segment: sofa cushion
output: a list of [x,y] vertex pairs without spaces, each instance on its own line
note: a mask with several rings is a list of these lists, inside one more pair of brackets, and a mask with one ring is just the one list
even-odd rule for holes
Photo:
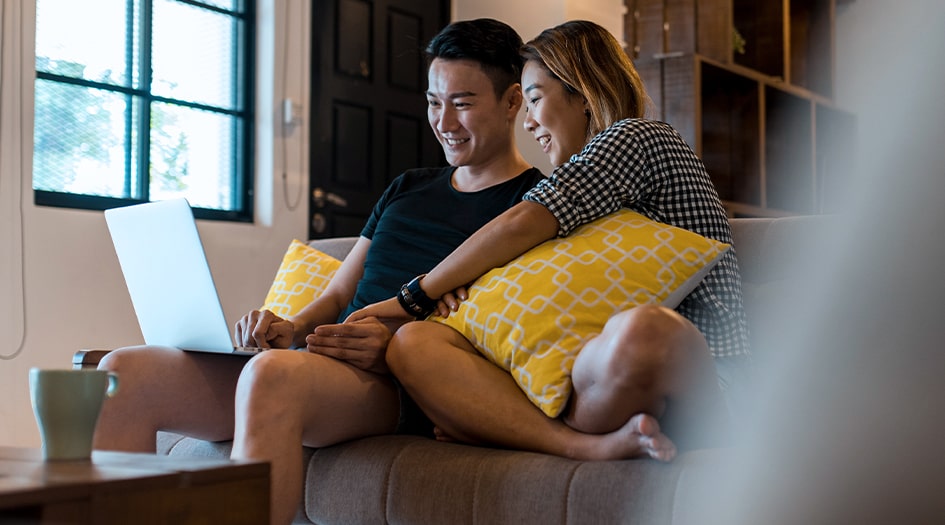
[[288,317],[296,314],[316,297],[322,293],[341,264],[339,260],[297,240],[293,240],[283,258],[282,262],[261,309],[269,310],[281,317]]
[[[689,480],[685,474],[694,464],[711,472],[731,457],[725,449],[683,452],[669,465],[648,459],[612,461],[577,461],[549,455],[441,442],[414,436],[378,436],[316,450],[308,466],[305,504],[307,518],[314,523],[399,523],[408,524],[481,523],[593,523],[607,524],[630,523],[674,523],[680,481],[692,485],[704,481],[699,478]],[[699,487],[691,486],[686,491],[691,493]]]
[[[647,459],[612,461],[577,461],[549,455],[441,442],[416,436],[376,436],[318,449],[304,448],[303,502],[293,523],[401,523],[424,524],[461,523],[701,523],[697,516],[706,490],[716,493],[718,473],[732,462],[732,450],[717,449],[683,452],[669,465]],[[232,442],[213,443],[162,431],[158,435],[158,453],[181,457],[228,458]]]
[[728,249],[729,245],[706,238],[686,230],[655,222],[633,211],[623,210],[582,226],[568,236],[547,241],[507,264],[484,275],[470,289],[469,298],[448,318],[430,318],[452,327],[464,335],[484,356],[511,374],[532,402],[550,417],[559,416],[571,392],[570,370],[576,355],[588,340],[599,334],[607,320],[615,314],[638,304],[660,304],[673,308],[689,294]]

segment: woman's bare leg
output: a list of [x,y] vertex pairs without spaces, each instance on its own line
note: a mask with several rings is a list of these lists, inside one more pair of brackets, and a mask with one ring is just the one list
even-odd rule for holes
[[632,416],[643,413],[658,418],[665,432],[675,441],[687,448],[700,445],[717,444],[720,439],[719,433],[727,428],[728,412],[722,396],[714,363],[704,338],[692,323],[671,309],[657,306],[642,306],[619,313],[608,320],[601,334],[586,345],[576,358],[572,371],[573,391],[565,421],[569,426],[585,432],[596,433],[610,432],[623,426]]
[[451,328],[431,321],[405,324],[396,334],[388,347],[387,358],[391,370],[418,404],[443,433],[456,440],[472,443],[490,443],[511,448],[542,452],[579,459],[612,459],[648,456],[664,460],[671,459],[675,452],[674,446],[659,430],[659,425],[654,419],[628,418],[622,427],[606,434],[591,434],[579,432],[557,419],[549,418],[528,400],[509,373],[495,366],[476,353],[467,340]]
[[118,349],[108,353],[99,364],[99,369],[117,372],[119,377],[119,393],[105,401],[96,429],[94,445],[97,449],[149,452],[155,452],[155,435],[158,430],[174,431],[195,437],[215,441],[232,439],[233,433],[233,401],[238,377],[248,358],[237,356],[224,356],[184,351],[165,347],[141,346]]
[[275,524],[290,523],[300,503],[303,480],[302,446],[322,447],[361,437],[394,432],[399,416],[399,400],[397,390],[389,377],[367,372],[336,359],[303,351],[271,350],[256,356],[246,367],[239,381],[236,397],[236,425],[232,457],[269,461],[271,466],[272,492],[271,522]]

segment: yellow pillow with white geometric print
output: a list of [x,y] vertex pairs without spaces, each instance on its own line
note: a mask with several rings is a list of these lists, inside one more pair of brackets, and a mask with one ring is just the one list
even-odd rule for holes
[[575,358],[588,340],[599,334],[609,317],[637,305],[652,303],[674,308],[694,289],[728,249],[728,245],[679,228],[655,222],[635,212],[625,209],[575,229],[570,235],[545,242],[502,267],[494,269],[483,276],[469,289],[469,298],[446,319],[436,316],[429,319],[452,327],[464,335],[485,357],[511,374],[532,402],[550,417],[557,417],[563,411],[571,392],[571,369]]
[[341,265],[341,261],[309,246],[301,241],[293,240],[286,253],[261,309],[266,309],[283,318],[287,318],[296,314],[322,293],[335,273]]

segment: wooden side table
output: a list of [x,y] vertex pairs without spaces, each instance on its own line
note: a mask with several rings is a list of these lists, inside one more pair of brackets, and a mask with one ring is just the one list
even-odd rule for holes
[[180,458],[147,454],[95,451],[91,461],[44,462],[38,449],[0,447],[0,523],[106,524],[254,524],[269,523],[270,481],[268,463],[245,462],[206,458]]

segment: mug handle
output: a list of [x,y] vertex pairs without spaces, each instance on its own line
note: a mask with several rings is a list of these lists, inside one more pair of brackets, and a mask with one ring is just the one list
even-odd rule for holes
[[118,374],[113,372],[107,372],[108,382],[108,386],[106,392],[106,396],[110,398],[114,396],[117,392],[119,387],[119,383]]

